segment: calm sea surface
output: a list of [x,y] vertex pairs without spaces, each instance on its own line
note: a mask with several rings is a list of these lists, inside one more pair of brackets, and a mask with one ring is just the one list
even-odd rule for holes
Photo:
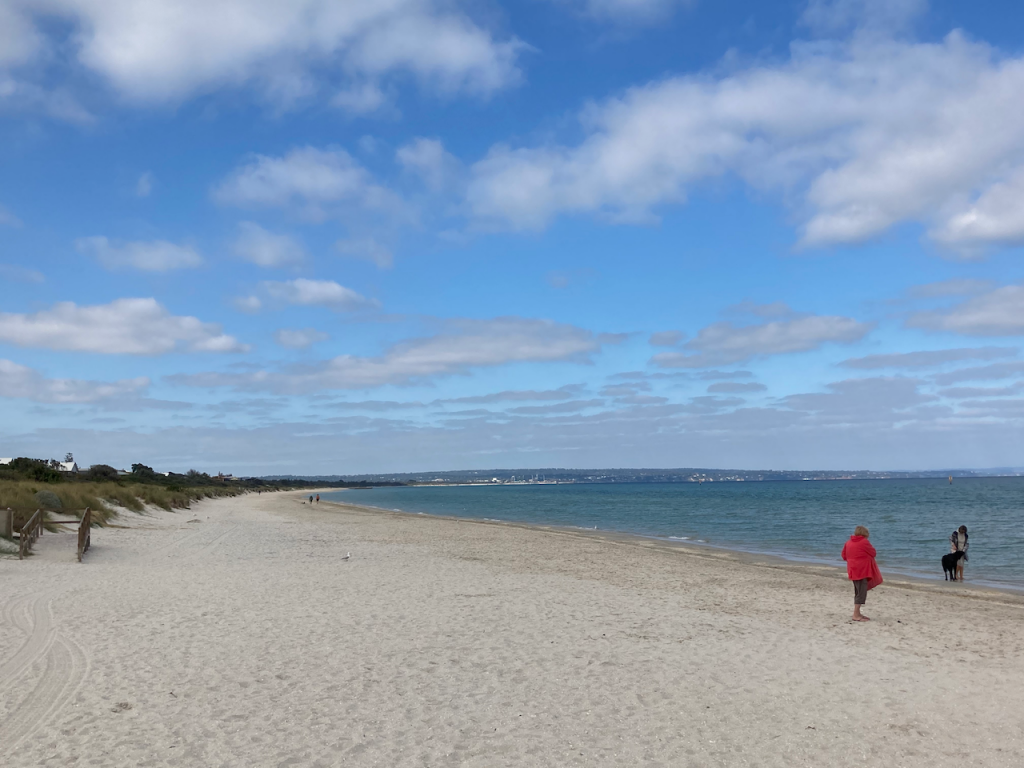
[[1024,589],[1024,478],[957,479],[950,485],[945,479],[912,480],[642,484],[593,484],[382,488],[327,493],[325,499],[402,511],[614,531],[669,540],[682,540],[744,551],[773,554],[799,560],[842,564],[838,553],[856,525],[869,526],[881,569],[941,578],[940,556],[948,552],[949,534],[961,524],[968,526],[971,546],[967,577],[974,581]]

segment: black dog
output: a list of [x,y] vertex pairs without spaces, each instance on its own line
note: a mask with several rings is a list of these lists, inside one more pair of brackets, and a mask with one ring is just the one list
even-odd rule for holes
[[941,560],[946,580],[957,581],[956,574],[956,569],[960,559],[966,555],[963,551],[958,551],[941,556]]

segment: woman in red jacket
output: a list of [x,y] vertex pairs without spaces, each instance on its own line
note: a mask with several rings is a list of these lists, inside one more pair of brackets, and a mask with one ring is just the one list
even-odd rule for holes
[[876,551],[869,541],[869,530],[863,526],[856,526],[853,536],[845,544],[842,551],[842,558],[847,562],[848,576],[853,583],[855,596],[853,617],[853,621],[869,621],[869,618],[861,614],[861,607],[866,601],[867,591],[881,584],[883,580],[875,560]]

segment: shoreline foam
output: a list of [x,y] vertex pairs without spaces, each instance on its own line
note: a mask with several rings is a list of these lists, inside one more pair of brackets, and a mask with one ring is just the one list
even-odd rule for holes
[[[607,540],[628,543],[660,542],[672,549],[683,550],[696,555],[704,555],[715,552],[734,557],[745,563],[763,566],[825,569],[846,579],[845,565],[814,558],[762,550],[722,546],[693,539],[651,536],[629,532],[517,521],[492,518],[465,517],[341,502],[322,498],[320,503],[370,512],[380,512],[411,517],[508,526],[551,532],[579,533]],[[887,583],[909,587],[923,587],[953,595],[983,596],[1004,595],[1020,598],[1024,605],[1024,585],[1014,585],[982,581],[948,582],[940,578],[902,569],[886,567],[882,574]]]

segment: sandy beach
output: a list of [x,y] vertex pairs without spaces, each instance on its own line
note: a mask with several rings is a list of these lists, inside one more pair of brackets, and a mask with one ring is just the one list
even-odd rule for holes
[[844,575],[832,568],[764,562],[728,553],[689,550],[641,540],[382,512],[325,503],[311,509],[300,494],[280,493],[203,502],[189,511],[120,516],[115,528],[97,529],[84,565],[75,562],[73,534],[46,534],[28,562],[0,558],[0,747],[5,765],[16,766],[635,766],[1018,766],[1024,764],[1024,600],[1017,596],[962,586],[891,580],[869,594],[866,625],[851,623],[852,590]]

